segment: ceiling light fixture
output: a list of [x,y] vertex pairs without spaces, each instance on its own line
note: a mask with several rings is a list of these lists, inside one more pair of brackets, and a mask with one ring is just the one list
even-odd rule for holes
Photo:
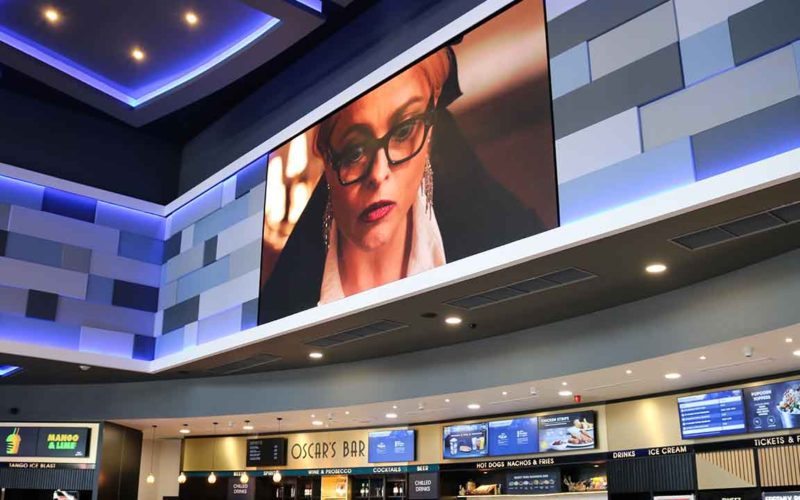
[[397,405],[393,405],[392,408],[392,409],[396,409],[394,410],[398,409],[398,406]]
[[323,354],[320,352],[315,351],[310,353],[309,354],[309,358],[314,359],[321,359],[323,358]]
[[800,357],[800,350],[795,350],[793,353],[794,356]]
[[569,397],[573,395],[572,391],[567,390],[563,390],[558,392],[558,395],[562,397]]
[[568,384],[568,382],[564,381],[563,383],[562,381],[562,386],[567,386]]
[[704,355],[702,355],[698,358],[702,361],[704,361],[708,358]]
[[320,426],[324,425],[324,422],[319,420],[314,420],[313,422],[312,420],[312,425],[315,426]]
[[674,372],[672,373],[668,373],[664,375],[665,378],[669,380],[675,380],[680,379],[682,375],[679,373]]
[[[272,479],[274,483],[278,483],[281,481],[282,477],[281,472],[277,470],[272,474]],[[278,432],[280,435],[281,429],[281,423],[283,419],[282,417],[276,417],[276,418],[278,425]]]
[[243,484],[247,484],[249,481],[249,476],[246,471],[243,471],[239,477],[239,481]]
[[398,418],[398,417],[397,413],[389,412],[391,413],[386,413],[385,417],[388,419],[394,419]]
[[153,484],[157,481],[152,471],[154,463],[154,456],[156,444],[155,437],[155,433],[157,426],[152,424],[151,452],[150,471],[146,479],[146,484]]
[[452,401],[448,398],[447,397],[444,401],[446,402],[444,403],[449,403]]
[[252,426],[249,419],[244,421],[243,430],[250,431],[252,431],[254,428],[253,424]]
[[54,8],[51,7],[44,9],[43,14],[44,18],[51,24],[55,24],[59,22],[61,18],[60,12]]
[[471,410],[479,410],[481,407],[481,405],[477,403],[472,403],[467,405],[467,408]]
[[199,22],[199,18],[196,13],[192,12],[193,11],[189,11],[185,13],[184,18],[187,24],[191,26],[195,26]]
[[136,47],[131,50],[131,57],[138,62],[142,62],[145,59],[146,55],[144,51],[140,48]]
[[627,369],[625,373],[628,375],[630,375],[634,372],[632,370],[628,369]]
[[183,471],[181,471],[178,477],[178,480],[179,484],[185,484],[187,480],[187,477]]
[[667,270],[667,266],[662,263],[653,263],[645,267],[645,271],[650,274],[661,274]]
[[502,391],[502,396],[506,396],[508,395],[508,391]]
[[350,415],[350,411],[348,410],[347,409],[344,413],[346,414],[344,415]]
[[791,343],[793,342],[793,338],[791,337],[787,337],[785,340],[786,343]]
[[187,434],[191,433],[191,430],[189,428],[187,423],[184,423],[182,428],[179,431],[179,433],[183,434]]
[[457,325],[461,324],[463,320],[460,317],[456,316],[449,316],[445,319],[445,323],[449,325]]

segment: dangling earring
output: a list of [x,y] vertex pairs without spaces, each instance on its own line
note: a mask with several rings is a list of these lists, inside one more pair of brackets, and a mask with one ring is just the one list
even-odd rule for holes
[[423,191],[426,201],[426,214],[430,215],[433,204],[433,191],[434,187],[433,182],[433,171],[429,155],[426,159],[423,181]]
[[323,241],[326,251],[329,249],[330,241],[330,234],[332,226],[333,220],[333,211],[330,192],[330,186],[328,186],[328,193],[326,205],[323,220]]

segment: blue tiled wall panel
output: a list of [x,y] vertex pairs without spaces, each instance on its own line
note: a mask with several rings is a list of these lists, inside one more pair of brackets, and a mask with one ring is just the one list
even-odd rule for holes
[[154,332],[154,324],[155,314],[139,310],[61,297],[55,322],[68,325],[83,326],[148,336],[152,336]]
[[66,269],[84,273],[88,273],[90,269],[91,259],[91,251],[88,249],[65,244],[63,244],[62,249],[61,262],[60,267]]
[[200,297],[196,296],[189,299],[164,310],[162,329],[165,333],[182,327],[190,323],[198,321],[198,316]]
[[202,293],[199,297],[198,319],[202,319],[214,315],[222,311],[244,303],[258,297],[259,287],[260,270],[255,270]]
[[126,333],[87,327],[83,327],[80,331],[79,351],[84,352],[88,352],[126,358],[130,359],[133,354],[133,348],[135,335]]
[[133,351],[132,358],[137,360],[152,361],[155,357],[155,338],[136,335],[134,339]]
[[99,201],[97,205],[96,220],[97,224],[159,240],[164,240],[165,224],[165,220],[163,217]]
[[236,198],[239,198],[266,179],[267,155],[265,155],[250,164],[239,172],[236,176]]
[[229,271],[231,279],[238,277],[260,268],[261,263],[262,241],[259,239],[233,252],[229,256]]
[[223,231],[218,235],[217,258],[221,258],[245,246],[253,241],[261,238],[263,225],[263,215],[259,213],[249,217],[243,221]]
[[[10,218],[10,206],[7,204],[0,203],[0,230],[4,231],[8,229],[8,226]],[[0,177],[0,182],[2,179]]]
[[43,187],[5,177],[0,176],[0,203],[25,207],[34,210],[41,210],[44,191]]
[[203,266],[203,259],[205,250],[203,245],[198,245],[185,252],[180,254],[166,262],[161,271],[161,281],[165,284],[169,282],[175,281],[179,278],[199,269]]
[[184,347],[184,329],[182,328],[166,333],[157,338],[156,337],[155,352],[155,358],[159,358],[182,351]]
[[18,233],[10,232],[7,238],[5,256],[14,259],[26,261],[54,267],[60,267],[62,259],[62,245],[59,243]]
[[700,133],[693,137],[693,142],[697,179],[703,179],[800,147],[800,97],[796,97]]
[[220,285],[228,281],[230,276],[230,271],[229,258],[226,257],[209,265],[184,276],[178,280],[176,298],[178,302],[182,302],[205,291]]
[[135,283],[156,287],[160,286],[161,276],[161,266],[119,256],[110,254],[106,254],[95,251],[92,255],[90,272],[93,274],[110,278],[123,280]]
[[18,206],[11,207],[9,230],[15,232],[90,249],[102,253],[113,255],[117,253],[119,238],[119,231],[114,229],[70,218]]
[[88,275],[88,284],[86,296],[87,301],[96,303],[109,305],[112,304],[114,285],[114,280],[110,278],[94,275]]
[[120,232],[119,248],[118,252],[119,256],[125,257],[161,266],[163,262],[164,254],[164,244],[163,240],[156,239],[125,231]]
[[222,186],[221,184],[212,188],[176,211],[167,218],[167,237],[171,236],[221,207],[222,191]]
[[560,211],[562,223],[569,223],[629,203],[634,202],[673,188],[693,183],[695,178],[691,144],[689,138],[683,138],[672,143],[570,181],[559,186]]
[[730,35],[727,20],[681,41],[681,52],[685,84],[689,86],[711,76],[729,69],[734,66]]
[[681,39],[690,37],[726,20],[731,16],[756,4],[763,0],[674,0],[677,17],[678,28]]
[[81,300],[85,298],[88,278],[86,274],[3,257],[0,257],[0,284],[7,286],[24,289],[32,289],[44,291],[64,296],[73,297]]
[[800,2],[793,0],[765,0],[730,17],[729,21],[734,58],[737,65],[774,50],[800,39]]
[[248,205],[249,199],[246,197],[241,197],[224,206],[219,210],[198,221],[194,224],[193,237],[193,246],[202,243],[212,238],[225,229],[233,225],[246,218],[248,214]]
[[7,314],[19,316],[24,316],[27,303],[28,291],[23,289],[1,286],[0,287],[0,314]]
[[79,347],[80,335],[80,326],[29,318],[0,314],[0,339],[27,344],[31,344],[77,351]]
[[155,312],[158,310],[158,302],[159,288],[119,280],[115,280],[113,290],[112,304],[116,306],[144,311]]
[[65,192],[60,190],[49,188],[45,188],[42,206],[42,211],[84,221],[90,223],[94,223],[97,203],[96,200],[83,196]]
[[199,321],[198,332],[198,344],[206,343],[229,335],[236,332],[241,331],[242,315],[242,306],[238,305],[230,309],[220,312]]
[[552,98],[557,98],[591,82],[588,47],[587,43],[583,42],[555,57],[550,62],[550,67]]
[[242,307],[241,330],[245,330],[257,326],[258,322],[258,315],[259,303],[258,299],[253,299],[243,304]]

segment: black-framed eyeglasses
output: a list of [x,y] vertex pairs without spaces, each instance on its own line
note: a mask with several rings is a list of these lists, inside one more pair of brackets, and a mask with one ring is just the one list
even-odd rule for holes
[[385,153],[390,167],[396,167],[408,161],[420,153],[424,146],[435,116],[434,100],[432,96],[425,112],[408,118],[395,125],[382,138],[371,138],[361,142],[351,143],[340,152],[331,151],[329,157],[332,168],[336,171],[339,183],[344,186],[352,185],[361,181],[368,177],[372,169],[377,152],[382,149]]

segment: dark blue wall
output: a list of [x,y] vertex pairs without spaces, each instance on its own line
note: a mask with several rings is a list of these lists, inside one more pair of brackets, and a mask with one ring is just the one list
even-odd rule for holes
[[482,0],[381,0],[328,39],[282,71],[278,75],[231,110],[224,116],[186,144],[183,154],[180,177],[180,191],[185,192],[292,123],[456,18],[480,4]]

